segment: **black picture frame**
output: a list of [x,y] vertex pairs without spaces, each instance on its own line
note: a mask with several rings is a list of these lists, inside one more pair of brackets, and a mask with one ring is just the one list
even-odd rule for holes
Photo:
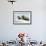
[[[32,11],[13,11],[13,23],[14,25],[30,25],[31,24],[32,25]],[[29,21],[28,21],[28,18],[26,22],[26,19],[23,20],[21,19],[21,21],[20,20],[18,20],[18,18],[17,18],[18,16],[22,16],[21,18],[23,17],[24,18],[24,16],[29,16]],[[23,21],[22,23],[21,21]],[[28,14],[30,14],[28,15]],[[23,15],[23,16],[22,15]],[[20,18],[19,19],[20,19]],[[20,21],[20,22],[19,21]],[[24,22],[25,21],[25,22]]]

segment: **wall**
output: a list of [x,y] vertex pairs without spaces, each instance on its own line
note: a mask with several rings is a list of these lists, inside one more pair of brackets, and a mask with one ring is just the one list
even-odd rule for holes
[[[43,15],[43,10],[42,9],[43,5],[42,7],[43,1],[41,0],[17,0],[15,4],[14,2],[14,5],[13,5],[6,0],[0,0],[0,40],[12,40],[10,39],[14,40],[15,40],[15,39],[17,36],[18,32],[25,32],[31,34],[31,38],[34,40],[40,41],[41,40],[45,40],[44,36],[45,37],[44,35],[46,35],[46,34],[43,34],[46,32],[46,30],[45,32],[46,28],[43,27],[46,27],[45,25],[45,21],[46,17],[44,16]],[[14,25],[13,22],[13,13],[12,15],[13,12],[11,11],[20,11],[18,10],[22,11],[26,10],[29,11],[27,10],[32,11],[32,25]]]

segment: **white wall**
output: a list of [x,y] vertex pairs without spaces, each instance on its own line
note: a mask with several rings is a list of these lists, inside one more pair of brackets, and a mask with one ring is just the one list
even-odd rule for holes
[[[21,32],[26,32],[30,34],[31,34],[31,38],[34,40],[40,41],[41,40],[45,40],[46,38],[44,38],[45,36],[43,35],[46,35],[46,32],[45,34],[46,31],[44,30],[46,30],[45,26],[46,28],[46,23],[45,22],[46,16],[43,16],[42,3],[43,3],[42,0],[17,0],[15,4],[14,2],[14,5],[13,5],[6,0],[0,0],[0,40],[8,40],[15,39],[16,38],[18,33]],[[13,13],[12,15],[13,11],[12,13],[13,9],[15,11],[22,11],[26,10],[29,11],[27,10],[32,11],[32,25],[13,25]]]

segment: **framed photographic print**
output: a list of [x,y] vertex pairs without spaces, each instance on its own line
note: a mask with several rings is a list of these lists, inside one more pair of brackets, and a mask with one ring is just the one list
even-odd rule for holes
[[32,24],[32,11],[13,11],[13,24],[21,24],[19,25],[24,24]]

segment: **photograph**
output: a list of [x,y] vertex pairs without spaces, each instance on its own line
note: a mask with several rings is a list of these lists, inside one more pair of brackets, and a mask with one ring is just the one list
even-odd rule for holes
[[32,11],[13,11],[13,24],[32,24]]

